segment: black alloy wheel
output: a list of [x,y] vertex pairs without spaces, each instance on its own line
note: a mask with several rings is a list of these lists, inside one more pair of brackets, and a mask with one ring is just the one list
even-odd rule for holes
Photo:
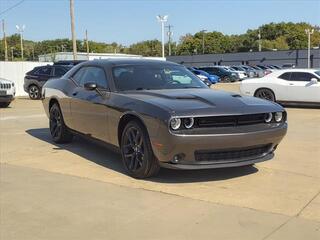
[[136,121],[130,121],[127,125],[123,131],[121,141],[121,151],[122,155],[123,163],[129,175],[136,178],[144,178],[156,175],[160,169],[158,162],[153,153],[149,138],[147,132],[142,124]]
[[58,104],[55,103],[50,109],[50,113],[49,124],[50,131],[53,141],[57,143],[66,143],[72,141],[73,136],[67,128],[64,122],[62,114]]
[[40,93],[40,89],[39,87],[35,85],[31,85],[29,88],[29,93],[28,91],[30,99],[34,100],[39,99],[41,94]]
[[256,92],[255,97],[256,97],[271,101],[275,102],[275,97],[272,91],[268,89],[260,89]]

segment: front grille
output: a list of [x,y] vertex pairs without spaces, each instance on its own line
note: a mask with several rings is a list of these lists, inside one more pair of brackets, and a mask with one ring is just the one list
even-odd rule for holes
[[262,123],[265,123],[265,113],[261,113],[263,114],[253,114],[241,115],[225,116],[205,117],[196,118],[195,121],[195,126],[200,128],[205,127],[226,127],[242,125],[250,125]]
[[9,83],[0,83],[0,89],[10,89],[11,88],[11,84]]
[[195,152],[195,160],[198,161],[211,161],[215,162],[230,161],[234,161],[246,159],[252,159],[263,156],[264,155],[270,152],[271,147],[271,143],[266,145],[262,145],[244,148],[238,149],[223,150],[211,151],[210,150],[198,151]]

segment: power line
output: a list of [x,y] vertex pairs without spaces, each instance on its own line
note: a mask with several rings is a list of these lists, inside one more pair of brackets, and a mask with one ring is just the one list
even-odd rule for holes
[[0,15],[1,15],[13,9],[23,3],[25,0],[22,0],[17,3],[13,5],[5,10],[1,12],[0,11]]

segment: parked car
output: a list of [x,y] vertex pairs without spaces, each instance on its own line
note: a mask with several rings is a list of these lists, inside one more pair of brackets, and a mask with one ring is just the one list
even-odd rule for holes
[[8,107],[10,104],[14,99],[16,91],[14,83],[12,81],[2,78],[0,78],[0,107],[3,108]]
[[232,66],[230,68],[235,71],[241,71],[245,73],[247,77],[250,77],[251,78],[256,76],[254,69],[244,68],[243,66],[239,66],[236,65]]
[[198,69],[217,76],[222,80],[220,81],[227,82],[234,82],[240,79],[239,74],[238,74],[235,72],[229,71],[224,68],[220,66],[208,66],[206,67],[199,67]]
[[41,96],[41,91],[42,87],[47,80],[51,78],[58,78],[62,76],[68,71],[72,68],[72,66],[56,65],[50,66],[52,65],[46,65],[48,66],[44,66],[36,67],[32,70],[26,73],[26,75],[24,79],[24,91],[28,93],[30,98],[33,99],[39,99]]
[[284,69],[291,68],[295,68],[296,67],[295,64],[291,63],[285,63],[287,64],[283,64],[282,67]]
[[223,67],[225,70],[236,73],[238,76],[240,81],[241,80],[242,80],[248,77],[248,76],[244,70],[236,70],[229,66],[220,66]]
[[128,174],[136,178],[143,178],[155,175],[161,167],[177,169],[199,169],[244,166],[271,159],[277,146],[286,133],[287,127],[285,111],[280,105],[256,98],[242,96],[232,93],[210,89],[193,74],[184,67],[178,64],[162,61],[139,59],[111,59],[109,60],[97,60],[77,65],[61,78],[48,81],[43,87],[43,105],[49,120],[49,128],[54,142],[59,143],[71,142],[74,134],[82,134],[106,142],[119,148],[121,153],[124,166]]
[[240,86],[241,93],[247,95],[254,96],[269,100],[287,104],[289,103],[309,105],[320,105],[320,70],[314,69],[288,69],[284,70],[279,70],[259,79],[252,79],[243,81]]
[[242,65],[240,66],[250,72],[253,72],[253,77],[263,77],[264,75],[264,71],[261,69],[257,67],[255,68],[251,66],[246,65]]
[[209,80],[212,84],[214,84],[220,81],[220,78],[216,75],[210,74],[202,70],[201,70],[194,68],[188,68],[188,69],[199,77],[204,77]]

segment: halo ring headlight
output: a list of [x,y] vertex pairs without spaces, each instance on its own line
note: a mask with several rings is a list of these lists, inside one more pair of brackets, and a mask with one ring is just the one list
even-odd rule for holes
[[185,128],[189,129],[193,127],[194,123],[194,118],[190,117],[192,118],[185,118],[184,120],[184,124]]
[[265,117],[265,121],[266,123],[270,123],[271,122],[273,117],[272,113],[266,113]]
[[280,122],[282,121],[283,117],[283,113],[281,112],[276,112],[274,115],[274,117],[275,121],[279,123]]
[[180,128],[181,124],[181,119],[179,118],[172,118],[170,121],[170,125],[171,129],[176,130]]

